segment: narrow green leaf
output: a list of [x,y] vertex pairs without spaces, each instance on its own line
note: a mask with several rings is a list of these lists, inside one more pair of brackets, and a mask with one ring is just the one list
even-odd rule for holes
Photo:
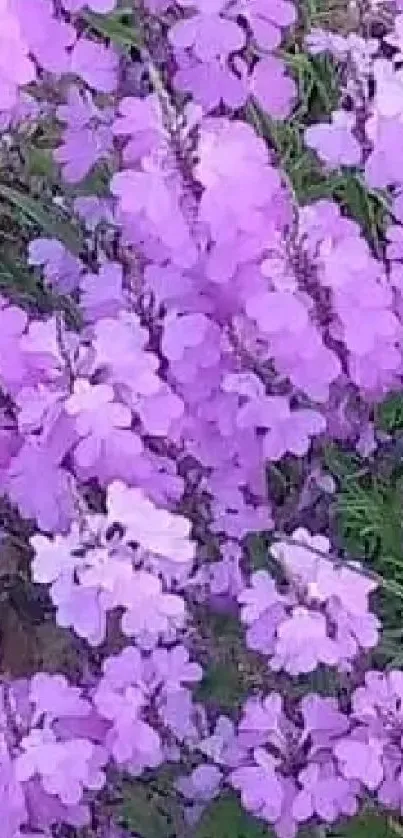
[[[266,539],[260,535],[251,534],[247,540],[247,550],[249,558],[250,567],[253,571],[268,568],[269,553]],[[286,482],[284,481],[282,488]]]
[[271,838],[273,832],[265,825],[245,812],[235,795],[225,794],[210,805],[204,813],[195,831],[195,838]]
[[26,269],[24,265],[16,259],[11,258],[9,254],[0,253],[0,289],[4,289],[10,296],[20,302],[24,301],[30,306],[34,306],[36,310],[45,311],[62,311],[66,318],[67,325],[73,329],[78,330],[83,326],[80,310],[72,298],[66,295],[58,294],[42,286],[40,282],[36,281],[34,273]]
[[57,167],[50,149],[43,149],[31,144],[25,151],[27,169],[27,173],[30,178],[32,176],[46,178],[49,184],[57,180]]
[[142,47],[141,37],[134,27],[128,25],[122,22],[121,15],[116,14],[104,15],[97,14],[89,11],[84,11],[81,16],[91,28],[103,37],[110,40],[117,45],[126,49],[134,48],[139,49]]
[[115,814],[119,821],[129,828],[130,832],[143,838],[190,838],[188,825],[184,818],[183,803],[175,788],[175,779],[184,772],[177,766],[170,766],[150,773],[140,780],[124,780],[121,789],[123,799]]
[[327,445],[324,449],[324,461],[326,466],[335,477],[342,482],[352,479],[356,479],[362,470],[362,462],[358,456],[349,452],[348,453],[339,448],[335,445]]
[[334,838],[396,838],[398,833],[392,827],[386,816],[377,813],[369,812],[361,815],[353,819],[346,822],[345,826],[332,830],[331,835]]
[[130,830],[144,838],[171,838],[172,834],[172,828],[166,813],[158,809],[157,803],[153,798],[152,791],[148,789],[146,785],[142,785],[139,783],[127,784],[125,792],[124,802],[121,808],[121,817]]
[[384,225],[384,219],[385,211],[380,199],[379,200],[375,192],[370,192],[357,176],[347,172],[341,177],[339,189],[335,193],[351,214],[361,225],[363,229],[374,245],[379,248],[380,239]]
[[225,663],[216,663],[207,668],[203,679],[198,690],[198,695],[201,700],[211,702],[219,707],[220,709],[229,711],[241,705],[246,696],[247,691],[235,661],[229,661]]
[[4,253],[0,253],[0,286],[5,289],[22,294],[35,300],[35,298],[43,293],[37,284],[33,276],[14,260]]
[[379,428],[387,432],[392,433],[398,431],[403,430],[403,393],[396,393],[387,397],[378,408],[377,411],[376,422]]
[[392,817],[391,816],[388,820],[388,826],[391,831],[391,835],[403,837],[403,824],[399,819],[399,821]]
[[4,184],[0,184],[0,196],[32,222],[36,224],[47,235],[60,241],[75,255],[79,255],[83,247],[83,243],[79,234],[71,224],[64,219],[59,211],[54,207],[50,206],[46,206],[38,200],[15,189]]

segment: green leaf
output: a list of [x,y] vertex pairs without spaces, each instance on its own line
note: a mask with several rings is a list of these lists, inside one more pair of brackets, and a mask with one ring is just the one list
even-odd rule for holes
[[103,162],[102,162],[95,166],[94,166],[84,179],[76,186],[76,194],[80,196],[90,196],[107,197],[110,193],[109,186],[112,173],[108,166]]
[[99,34],[121,47],[128,49],[134,48],[139,49],[143,46],[141,40],[139,33],[134,28],[122,22],[121,14],[100,15],[86,10],[81,16],[89,25],[93,29]]
[[257,534],[250,534],[246,541],[247,553],[249,557],[249,566],[251,570],[267,569],[269,564],[269,552],[267,540],[264,536]]
[[79,234],[71,224],[65,220],[59,211],[53,206],[47,206],[38,200],[15,189],[4,184],[0,184],[0,196],[30,221],[37,225],[41,230],[51,237],[59,240],[75,255],[79,255],[83,248],[83,242]]
[[358,474],[362,473],[363,462],[357,455],[346,452],[334,445],[326,445],[323,452],[325,465],[329,470],[342,484],[351,479],[356,479]]
[[376,418],[376,423],[379,428],[389,433],[403,430],[403,393],[398,393],[388,396],[378,408]]
[[120,809],[121,817],[129,829],[145,838],[175,838],[176,829],[169,812],[164,809],[159,796],[153,789],[145,783],[135,782],[125,784],[124,793],[124,801]]
[[387,483],[373,477],[369,485],[362,485],[358,482],[351,482],[345,485],[335,500],[335,510],[338,517],[340,529],[346,544],[352,553],[358,556],[363,555],[375,564],[376,569],[382,570],[388,565],[400,570],[400,577],[403,572],[403,532],[401,511],[402,505],[401,494],[392,483]]
[[360,180],[359,176],[349,172],[346,172],[341,176],[339,185],[335,192],[336,197],[338,197],[352,216],[360,223],[363,229],[375,246],[379,247],[385,224],[386,212],[380,195],[375,192],[367,189],[365,183]]
[[243,629],[238,619],[231,614],[210,611],[211,609],[201,606],[200,611],[201,629],[205,629],[210,637],[218,637],[225,640],[223,651],[226,655],[229,649],[243,640]]
[[4,289],[11,297],[15,296],[16,300],[21,303],[25,302],[29,305],[35,307],[36,311],[62,311],[66,318],[67,325],[78,331],[83,325],[81,313],[78,307],[70,296],[55,293],[43,287],[41,283],[36,281],[34,273],[27,271],[24,265],[16,259],[5,253],[0,253],[0,289]]
[[204,813],[195,831],[195,838],[271,838],[273,832],[261,822],[247,814],[234,794],[225,794],[211,804]]
[[33,144],[26,149],[26,163],[29,177],[33,176],[45,178],[51,183],[57,180],[57,168],[51,150],[39,148]]
[[216,663],[207,668],[198,690],[198,695],[200,700],[212,702],[220,708],[224,710],[232,710],[241,705],[246,696],[247,690],[240,674],[234,661],[226,663]]
[[399,838],[402,838],[403,834],[403,824],[400,819],[398,820],[392,817],[389,817],[388,822],[388,826],[391,831],[391,835],[395,836],[399,836]]
[[3,253],[0,253],[0,286],[5,289],[11,292],[16,292],[34,300],[39,296],[43,296],[43,292],[36,282],[33,275],[26,270],[14,259]]
[[[338,480],[338,488],[332,504],[333,520],[337,528],[338,541],[350,557],[362,560],[375,575],[380,586],[376,596],[377,608],[385,628],[392,629],[402,624],[403,582],[403,523],[401,511],[403,504],[403,486],[401,456],[381,449],[372,461],[357,460],[356,455],[351,456],[333,446],[325,452],[326,464]],[[386,646],[380,653],[393,660],[397,653]]]
[[386,816],[380,814],[369,812],[361,815],[353,819],[346,822],[345,826],[340,827],[331,832],[332,838],[395,838],[398,834]]

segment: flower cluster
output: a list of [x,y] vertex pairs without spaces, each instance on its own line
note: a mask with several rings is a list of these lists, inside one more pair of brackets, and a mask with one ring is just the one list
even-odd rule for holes
[[[287,75],[280,59],[271,53],[281,42],[283,29],[292,25],[296,21],[295,6],[288,0],[278,0],[267,2],[260,0],[241,0],[235,3],[221,0],[205,3],[182,0],[179,4],[184,15],[173,24],[169,31],[169,41],[173,48],[177,69],[174,80],[178,89],[191,93],[194,101],[200,104],[205,112],[213,111],[221,103],[232,109],[239,108],[252,96],[257,99],[270,114],[280,118],[286,115],[295,96],[295,85]],[[258,58],[252,65],[245,59],[248,47],[263,51],[263,57]]]
[[[30,539],[35,553],[32,568],[34,582],[50,584],[50,595],[56,607],[56,619],[61,626],[70,627],[93,646],[105,641],[107,613],[116,609],[124,609],[121,621],[123,634],[134,637],[141,648],[153,648],[161,637],[168,642],[184,624],[186,617],[185,604],[181,595],[169,593],[169,583],[178,578],[184,580],[191,567],[195,547],[189,539],[189,522],[183,517],[158,508],[140,490],[116,481],[108,487],[107,516],[95,515],[87,517],[84,530],[75,524],[66,536],[59,535],[52,539],[39,534]],[[165,584],[161,581],[160,574],[165,577]]]
[[322,535],[311,535],[302,528],[295,531],[288,542],[273,542],[271,553],[283,570],[286,580],[284,591],[280,590],[271,575],[264,569],[253,573],[249,585],[239,593],[238,600],[241,606],[241,620],[247,627],[247,643],[250,648],[268,656],[271,669],[276,671],[283,669],[293,676],[314,671],[318,665],[336,666],[342,669],[350,668],[352,662],[359,652],[377,646],[379,619],[368,611],[368,597],[377,587],[376,582],[363,576],[359,567],[336,565],[334,559],[326,558],[330,548],[330,541]]
[[[287,715],[280,694],[271,693],[266,696],[247,700],[236,736],[238,747],[243,754],[241,763],[230,774],[231,784],[240,791],[244,807],[274,826],[278,838],[295,838],[299,825],[317,818],[326,823],[332,823],[342,816],[354,814],[357,810],[360,784],[345,777],[339,766],[335,753],[350,729],[349,719],[339,708],[335,700],[311,694],[302,699],[295,720]],[[288,767],[293,763],[298,766],[296,774]]]
[[227,717],[220,717],[212,735],[200,743],[201,751],[221,767],[221,778],[229,772],[230,783],[240,792],[246,809],[274,826],[278,838],[294,838],[301,824],[319,821],[331,824],[341,817],[354,815],[363,797],[370,795],[382,805],[402,811],[402,795],[399,777],[402,769],[402,756],[400,742],[402,727],[402,676],[400,671],[392,671],[387,674],[371,671],[366,674],[365,685],[353,692],[351,714],[343,712],[335,699],[309,694],[289,713],[278,693],[247,699],[237,730]]
[[[47,834],[49,828],[62,822],[79,828],[89,822],[91,798],[104,787],[106,780],[105,767],[111,759],[135,777],[147,767],[155,767],[170,755],[176,741],[196,734],[197,706],[192,704],[187,684],[197,683],[201,677],[201,668],[190,660],[185,647],[178,645],[168,650],[159,648],[150,655],[142,655],[135,647],[127,646],[121,654],[105,659],[104,673],[96,687],[89,686],[84,690],[70,685],[64,676],[38,673],[30,679],[3,684],[1,690],[1,743],[0,766],[5,838],[14,838],[28,834],[23,827]],[[169,707],[182,706],[181,729],[170,723]],[[160,733],[147,722],[147,714],[160,719]]]
[[91,703],[78,688],[70,686],[64,676],[39,673],[30,680],[1,685],[1,796],[4,814],[3,830],[7,838],[23,835],[19,830],[25,826],[42,834],[62,821],[77,827],[84,825],[89,819],[89,796],[103,788],[105,781],[104,768],[109,756],[102,742],[104,726],[101,718],[96,718]]

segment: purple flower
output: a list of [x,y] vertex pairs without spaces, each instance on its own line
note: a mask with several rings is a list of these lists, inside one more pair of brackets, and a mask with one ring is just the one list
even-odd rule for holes
[[16,776],[21,781],[26,781],[39,774],[44,790],[49,794],[58,796],[66,806],[74,806],[80,802],[85,788],[91,788],[97,791],[103,787],[106,778],[101,768],[105,761],[105,757],[100,750],[98,756],[96,747],[89,740],[79,739],[59,743],[56,738],[50,731],[41,731],[37,728],[21,741],[22,754],[16,759]]
[[294,4],[285,0],[239,0],[235,5],[235,12],[242,15],[248,22],[252,30],[254,38],[260,47],[265,50],[272,50],[280,45],[282,35],[280,30],[290,26],[296,21],[296,12]]
[[53,73],[57,76],[68,71],[70,58],[68,51],[76,39],[75,29],[69,24],[56,18],[53,13],[53,3],[49,0],[13,0],[21,29],[26,44],[38,63],[45,71]]
[[78,285],[83,268],[81,261],[75,257],[56,239],[41,238],[31,240],[29,247],[29,253],[28,260],[29,264],[43,267],[46,282],[58,290],[63,293],[68,293],[75,289]]
[[79,196],[74,201],[74,210],[84,221],[89,231],[94,231],[99,224],[107,222],[112,222],[113,216],[112,210],[108,201],[94,196]]
[[119,523],[126,528],[128,538],[140,544],[143,548],[169,559],[174,562],[186,562],[193,559],[195,547],[190,538],[191,523],[181,515],[172,514],[167,510],[158,508],[150,501],[140,489],[127,487],[122,482],[115,482],[108,488],[108,516],[110,523]]
[[[74,387],[74,392],[66,401],[65,406],[67,413],[74,418],[75,429],[80,440],[75,449],[75,457],[80,469],[90,472],[94,465],[102,458],[107,459],[113,451],[115,435],[124,446],[124,435],[121,430],[130,428],[132,417],[130,409],[124,405],[114,401],[114,392],[112,387],[106,384],[92,385],[85,379],[76,379]],[[141,453],[142,445],[138,439],[137,452]],[[112,452],[108,449],[112,446]]]
[[54,152],[54,159],[62,165],[63,176],[67,183],[76,183],[82,180],[99,160],[107,155],[111,149],[111,131],[106,127],[96,129],[85,127],[78,130],[66,129],[63,134],[63,143]]
[[103,317],[107,318],[112,317],[118,313],[123,307],[124,303],[123,280],[123,271],[121,265],[115,262],[105,262],[100,266],[99,273],[84,273],[81,278],[80,283],[80,292],[81,290],[80,303],[82,308],[88,321],[93,322],[98,320]]
[[0,8],[0,111],[7,111],[14,107],[18,100],[18,87],[27,84],[35,80],[35,68],[29,57],[29,45],[25,40],[23,32],[19,24],[18,18],[8,2],[3,2]]
[[57,610],[57,623],[64,628],[73,628],[77,635],[87,640],[91,646],[96,646],[104,642],[106,631],[106,612],[101,601],[98,590],[90,587],[84,587],[74,582],[70,574],[62,574],[51,586],[51,598]]
[[[21,338],[25,331],[27,324],[27,316],[23,310],[14,306],[8,306],[0,299],[0,314],[2,326],[0,336],[0,378],[4,387],[13,391],[18,384],[20,387],[26,375],[26,364],[21,345]],[[13,360],[11,365],[9,362],[11,356]]]
[[152,395],[158,392],[160,388],[160,381],[156,373],[159,365],[158,360],[154,354],[144,349],[147,342],[147,332],[141,327],[139,319],[134,314],[123,311],[115,318],[105,317],[96,322],[94,333],[95,369],[108,369],[115,383],[128,386],[136,396],[143,395]]
[[403,124],[395,119],[380,119],[376,128],[376,132],[373,138],[373,148],[371,153],[367,160],[365,167],[365,177],[368,185],[377,188],[383,188],[387,186],[398,184],[401,182],[401,172],[398,163],[398,159],[395,153],[395,149],[401,146],[403,139]]
[[91,706],[89,702],[82,697],[82,691],[78,688],[71,686],[63,675],[53,675],[43,672],[38,672],[33,677],[30,684],[30,690],[29,694],[30,700],[35,707],[35,714],[39,720],[42,716],[44,712],[56,717],[66,716],[71,717],[85,717],[89,715],[91,711]]
[[212,111],[222,103],[232,109],[237,109],[244,105],[248,97],[248,90],[246,82],[217,61],[211,61],[207,63],[182,59],[180,68],[175,75],[175,85],[180,90],[191,93],[197,103],[201,105],[206,112]]
[[[53,532],[66,532],[69,528],[73,518],[74,509],[70,482],[67,474],[44,444],[33,440],[25,442],[21,449],[11,463],[7,473],[6,482],[7,490],[12,501],[20,506],[22,514],[27,518],[35,519],[42,530]],[[35,493],[31,491],[35,484]]]
[[105,93],[112,93],[116,86],[117,76],[118,58],[112,49],[107,48],[101,44],[82,37],[76,43],[71,52],[71,72],[80,77],[91,87],[98,91]]
[[242,606],[242,621],[249,625],[256,621],[268,608],[278,603],[282,603],[284,599],[279,593],[275,582],[266,570],[260,570],[252,574],[251,581],[251,587],[245,589],[239,594],[238,599]]
[[354,121],[349,114],[343,111],[337,111],[332,113],[332,122],[328,124],[319,124],[308,127],[305,131],[305,139],[307,144],[317,152],[322,161],[332,168],[336,168],[342,165],[349,166],[360,165],[362,154],[360,144],[353,134]]
[[79,532],[74,526],[68,536],[63,536],[57,535],[52,539],[40,534],[32,536],[31,540],[31,544],[35,554],[32,567],[34,580],[39,583],[50,583],[54,581],[64,574],[73,572],[77,563],[77,559],[74,555],[74,551],[78,549],[79,543]]
[[199,14],[186,19],[175,24],[169,31],[169,38],[174,47],[180,50],[192,48],[192,52],[200,61],[208,63],[222,57],[227,58],[230,53],[240,50],[243,46],[245,38],[243,31],[237,24],[218,15]]
[[380,785],[384,776],[384,771],[382,761],[382,756],[383,748],[381,743],[375,739],[367,739],[365,736],[361,737],[359,733],[341,740],[335,745],[334,752],[339,764],[341,772],[346,779],[359,781],[368,789],[372,791],[376,790]]
[[116,0],[62,0],[63,9],[71,13],[75,13],[81,10],[84,6],[88,6],[93,11],[100,14],[104,13],[106,14],[112,11],[116,5]]
[[252,765],[236,769],[230,776],[232,785],[241,792],[242,802],[247,810],[271,823],[275,823],[281,815],[283,792],[281,782],[275,770],[276,762],[268,752],[261,747],[254,751],[253,757],[254,761]]
[[294,101],[296,97],[296,87],[294,82],[286,73],[284,66],[280,60],[273,56],[268,56],[259,60],[253,69],[250,81],[250,91],[264,110],[271,116],[277,119],[283,119],[289,115]]
[[297,821],[302,822],[307,821],[315,815],[327,823],[332,823],[342,816],[356,814],[358,804],[352,785],[349,781],[338,775],[333,765],[330,763],[323,766],[313,764],[299,773],[298,780],[303,789],[296,794],[292,809],[293,815]]
[[336,642],[329,637],[326,620],[321,614],[311,613],[308,609],[301,607],[293,610],[291,617],[280,624],[277,631],[277,639],[274,656],[271,661],[271,667],[276,671],[283,669],[295,676],[302,672],[313,672],[321,662],[331,667],[338,663],[338,651]]
[[140,647],[150,649],[157,645],[158,639],[162,637],[167,641],[175,637],[176,631],[183,627],[186,618],[184,601],[180,596],[164,592],[160,580],[153,574],[138,570],[132,577],[131,584],[126,583],[126,588],[122,596],[122,603],[127,609],[122,618],[122,632],[129,637],[135,637]]
[[117,136],[130,137],[124,149],[124,159],[129,163],[133,163],[162,147],[166,140],[160,104],[157,95],[153,94],[142,99],[131,97],[125,97],[119,102],[118,115],[113,124],[113,133]]
[[219,793],[222,775],[219,769],[214,766],[206,765],[201,765],[192,771],[190,775],[186,777],[180,777],[176,782],[176,786],[183,796],[190,800],[207,802],[215,798]]
[[247,626],[247,642],[249,647],[268,656],[272,668],[276,671],[283,668],[293,675],[314,670],[320,663],[347,669],[359,650],[372,648],[378,643],[379,619],[369,612],[369,596],[376,588],[376,583],[359,572],[361,568],[339,567],[324,557],[331,547],[328,539],[321,535],[311,536],[307,530],[298,528],[289,541],[274,543],[270,549],[271,554],[280,564],[288,579],[288,590],[280,595],[275,581],[264,570],[253,573],[249,585],[238,594],[238,601],[242,606],[241,619]]
[[178,645],[169,650],[165,649],[156,649],[153,654],[152,659],[155,669],[165,688],[169,689],[181,687],[184,683],[198,683],[202,677],[202,669],[199,664],[189,660],[189,653],[183,645]]

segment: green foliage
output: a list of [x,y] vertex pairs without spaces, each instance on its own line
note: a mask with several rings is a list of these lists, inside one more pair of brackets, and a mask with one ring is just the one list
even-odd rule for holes
[[384,815],[371,812],[368,812],[346,822],[345,825],[329,832],[329,837],[336,838],[397,838],[398,834],[391,821]]
[[27,270],[25,266],[19,262],[16,257],[12,257],[5,252],[0,254],[0,289],[7,292],[12,295],[15,293],[26,298],[27,302],[33,302],[39,298],[37,297],[42,295],[42,290],[38,285],[33,274]]
[[222,662],[213,663],[205,669],[204,676],[198,691],[198,696],[200,700],[209,702],[215,705],[222,710],[230,711],[235,709],[241,705],[247,696],[247,690],[236,662],[233,660],[226,663]]
[[325,446],[323,453],[324,463],[335,478],[342,484],[346,481],[352,479],[358,479],[363,473],[366,474],[368,470],[367,467],[363,468],[362,459],[356,454],[342,449],[333,444]]
[[141,835],[141,838],[188,838],[188,828],[184,821],[182,813],[183,809],[179,800],[173,790],[173,779],[170,772],[160,772],[148,781],[133,781],[124,783],[122,791],[122,802],[115,816],[133,833]]
[[51,184],[57,181],[57,166],[53,158],[50,148],[41,148],[31,142],[29,146],[24,149],[25,153],[25,159],[26,173],[28,178],[42,178],[46,179],[47,183]]
[[342,4],[337,0],[333,3],[321,0],[303,0],[299,5],[299,24],[291,41],[281,55],[296,81],[298,92],[298,104],[288,121],[275,121],[263,112],[256,103],[248,108],[248,116],[257,130],[273,146],[298,202],[302,204],[323,198],[335,199],[358,222],[376,250],[380,248],[389,210],[387,197],[381,191],[368,189],[358,170],[346,168],[331,172],[325,171],[316,154],[304,145],[304,132],[307,126],[322,121],[328,121],[332,113],[339,106],[340,96],[339,66],[328,55],[318,56],[309,55],[304,48],[304,36],[316,26],[321,26],[329,18],[341,16]]
[[[205,812],[194,834],[194,838],[271,838],[275,835],[270,828],[257,819],[248,815],[242,807],[235,795],[229,793],[223,795],[211,804]],[[325,833],[330,838],[396,838],[399,834],[391,821],[385,815],[369,812],[348,820],[333,829],[329,828]],[[323,834],[314,828],[299,830],[298,838],[313,838]]]
[[197,691],[198,699],[223,711],[230,711],[240,706],[246,696],[248,688],[242,663],[244,653],[244,647],[242,631],[238,621],[226,615],[216,614],[205,614],[201,612],[199,616],[200,633],[204,638],[206,647],[209,651],[209,657],[204,666],[204,676]]
[[295,73],[299,88],[298,107],[293,116],[293,121],[301,123],[303,119],[307,125],[319,119],[327,117],[337,108],[339,101],[339,84],[337,67],[329,56],[312,56],[304,52],[295,51],[291,53],[285,52],[283,56],[285,62]]
[[48,236],[59,240],[75,255],[79,255],[83,248],[83,241],[80,234],[55,206],[48,205],[44,202],[0,182],[0,197],[25,219],[32,223]]
[[160,812],[154,803],[152,797],[148,792],[146,787],[138,784],[130,789],[122,807],[121,813],[124,823],[132,830],[141,834],[143,838],[170,838],[172,831],[168,820],[164,812]]
[[[382,446],[372,460],[362,460],[355,454],[350,454],[331,446],[325,452],[325,463],[338,482],[332,510],[335,528],[334,539],[347,553],[349,558],[361,560],[375,576],[379,585],[376,607],[383,624],[382,641],[376,653],[376,665],[399,665],[403,663],[402,650],[403,632],[401,628],[403,621],[403,469],[400,453]],[[392,416],[392,423],[397,418]]]
[[335,509],[344,542],[352,555],[364,555],[380,572],[387,571],[390,565],[399,576],[399,581],[403,581],[403,563],[402,498],[401,487],[393,483],[389,483],[375,476],[370,476],[364,483],[349,481],[344,485],[335,502]]
[[88,11],[83,12],[81,16],[84,21],[98,34],[125,50],[134,48],[138,49],[142,46],[141,39],[139,34],[132,24],[125,22],[126,14],[120,10],[107,15],[98,14]]
[[376,249],[380,248],[386,225],[387,215],[389,211],[387,201],[381,192],[376,190],[370,190],[362,180],[358,172],[346,172],[340,177],[335,179],[333,186],[333,195],[347,211],[350,215],[358,221],[368,239]]
[[[197,825],[193,829],[186,824],[181,813],[181,804],[178,798],[174,797],[167,784],[173,780],[162,772],[161,776],[148,783],[141,781],[126,782],[123,787],[123,801],[119,809],[118,818],[130,831],[144,838],[275,838],[274,833],[267,824],[248,814],[243,808],[237,796],[231,792],[224,792],[207,807]],[[320,832],[315,827],[300,829],[297,838],[316,838],[323,835],[327,838],[399,838],[402,834],[402,828],[398,822],[380,813],[367,812]]]
[[392,572],[396,581],[403,584],[403,521],[402,517],[403,499],[403,474],[400,467],[390,469],[384,474],[383,464],[379,461],[373,469],[354,455],[349,455],[332,447],[325,452],[325,459],[328,467],[338,481],[338,487],[333,508],[340,536],[344,545],[352,556],[365,559],[379,573],[388,575]]
[[24,307],[33,308],[41,312],[51,312],[56,311],[63,312],[68,326],[77,330],[82,326],[82,316],[78,307],[70,296],[58,294],[45,288],[40,281],[36,279],[34,272],[29,271],[17,255],[12,255],[5,250],[0,253],[0,292],[6,292],[9,298]]
[[232,649],[238,645],[242,640],[243,636],[243,630],[237,617],[224,613],[213,612],[209,609],[201,607],[197,615],[197,620],[201,635],[214,638],[219,637],[223,643],[219,644],[222,651],[225,647],[226,650]]
[[265,537],[257,534],[251,534],[247,540],[247,549],[249,560],[249,566],[251,571],[256,571],[262,569],[268,569],[270,557],[267,541]]
[[196,698],[215,711],[230,712],[240,707],[251,690],[260,690],[267,679],[267,668],[263,659],[245,648],[244,630],[237,617],[226,614],[215,613],[210,609],[201,607],[194,612],[194,617],[200,642],[200,660],[203,666],[204,676],[196,692]]
[[387,397],[379,407],[376,412],[376,423],[379,428],[384,431],[392,434],[403,430],[403,393],[396,393]]
[[261,822],[247,814],[234,794],[225,794],[211,804],[204,813],[195,831],[194,838],[270,838],[274,834]]

